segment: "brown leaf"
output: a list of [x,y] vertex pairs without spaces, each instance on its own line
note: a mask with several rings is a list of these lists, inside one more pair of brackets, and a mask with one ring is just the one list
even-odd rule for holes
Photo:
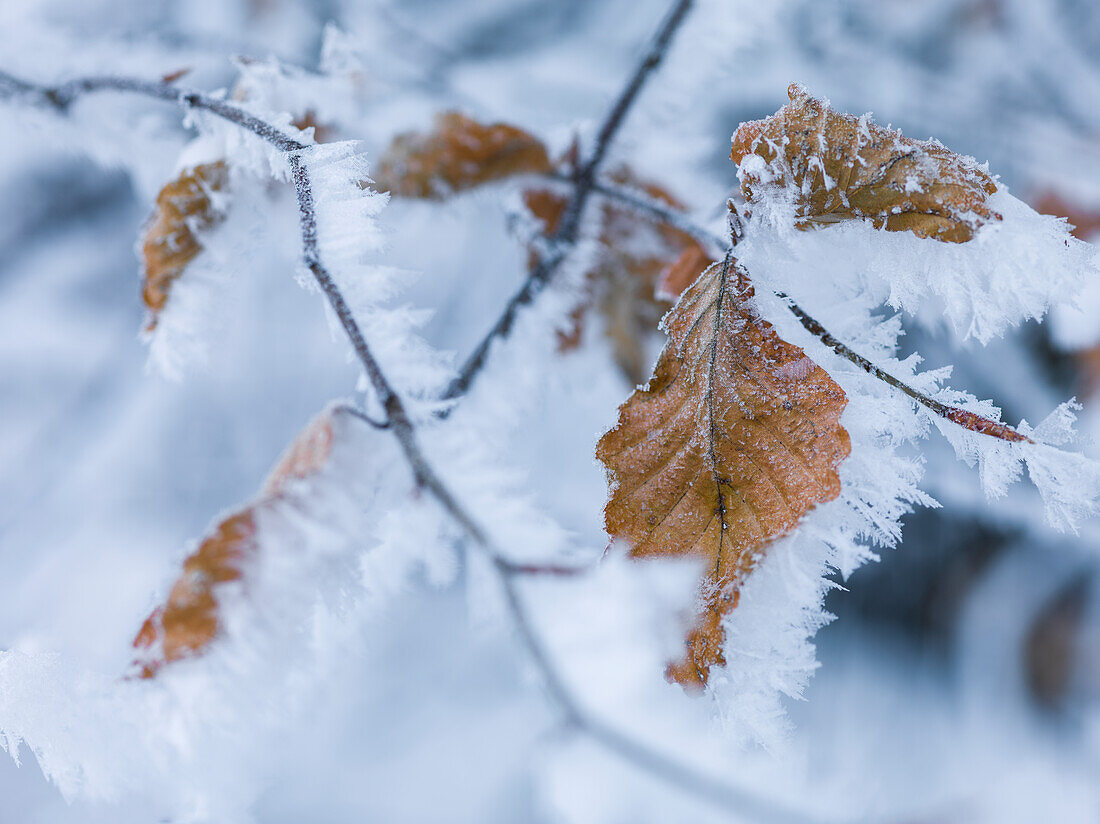
[[220,607],[222,585],[233,582],[247,582],[249,562],[262,550],[262,537],[258,530],[258,521],[266,514],[281,507],[292,507],[293,484],[314,477],[325,468],[334,449],[334,416],[344,414],[337,406],[320,414],[304,429],[277,462],[264,484],[259,497],[216,524],[184,562],[181,574],[171,589],[165,605],[156,608],[143,624],[132,645],[140,652],[134,665],[137,677],[152,678],[167,663],[202,654],[221,632]]
[[158,195],[154,212],[146,227],[142,247],[144,278],[143,299],[149,310],[146,332],[155,328],[158,314],[166,305],[172,284],[203,248],[195,233],[216,224],[222,217],[214,205],[210,194],[225,189],[228,183],[228,171],[224,161],[216,161],[185,170],[177,179],[167,184]]
[[790,530],[815,505],[835,498],[841,490],[837,468],[850,451],[849,437],[838,421],[847,401],[842,389],[798,347],[783,341],[752,307],[752,288],[743,269],[730,259],[709,268],[684,294],[664,322],[669,337],[648,387],[639,389],[621,406],[618,423],[598,444],[597,456],[607,467],[611,493],[604,515],[609,534],[630,543],[632,556],[691,556],[703,559],[708,570],[703,583],[701,616],[688,639],[685,659],[670,666],[669,675],[687,688],[705,685],[711,666],[724,663],[721,617],[736,605],[740,583],[770,542]]
[[790,103],[765,120],[743,123],[733,137],[731,157],[740,166],[748,155],[756,154],[769,165],[765,174],[752,167],[742,169],[742,192],[749,202],[757,201],[768,188],[784,187],[796,194],[800,229],[856,218],[869,219],[875,227],[893,231],[910,231],[919,236],[950,242],[966,242],[983,223],[1002,218],[988,206],[988,197],[998,189],[994,180],[971,159],[957,155],[935,141],[916,141],[863,118],[835,112],[824,102],[814,98],[798,83],[788,87]]
[[[657,293],[658,283],[666,271],[684,255],[690,254],[699,261],[712,262],[695,239],[681,230],[643,218],[631,209],[608,201],[601,209],[600,250],[592,270],[588,273],[585,294],[572,316],[573,327],[560,335],[560,348],[564,351],[580,344],[588,307],[595,306],[604,319],[605,332],[611,344],[616,362],[627,378],[636,384],[643,380],[650,361],[646,345],[656,330],[659,320],[671,306],[668,297]],[[557,193],[545,190],[529,190],[523,194],[528,211],[543,223],[548,234],[556,230],[567,201]],[[641,180],[629,168],[623,167],[611,173],[610,178],[619,185],[630,187],[675,210],[683,210],[683,205],[664,189],[653,183]],[[532,251],[529,266],[536,266],[539,257]],[[696,275],[707,267],[699,265]]]
[[437,199],[496,180],[518,174],[549,172],[551,165],[545,146],[538,138],[516,127],[501,123],[483,125],[457,112],[446,112],[436,117],[434,130],[428,134],[410,133],[397,136],[374,172],[377,188],[400,196]]

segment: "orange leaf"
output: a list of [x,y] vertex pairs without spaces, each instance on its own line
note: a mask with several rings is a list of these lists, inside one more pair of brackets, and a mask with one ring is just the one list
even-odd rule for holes
[[502,123],[483,125],[457,112],[448,112],[437,116],[434,130],[427,134],[409,133],[397,136],[373,174],[378,188],[400,196],[437,199],[499,179],[519,174],[549,172],[551,165],[545,146],[538,138],[518,128]]
[[222,217],[214,207],[210,193],[223,190],[228,185],[228,171],[224,161],[216,161],[185,170],[177,179],[165,185],[158,195],[154,212],[146,226],[142,247],[144,278],[143,299],[150,312],[145,331],[155,329],[158,313],[165,307],[173,283],[203,248],[195,233],[216,224]]
[[793,528],[808,510],[840,494],[839,465],[851,450],[848,435],[838,422],[847,400],[841,388],[798,347],[783,341],[752,307],[752,289],[742,268],[730,259],[709,268],[685,293],[664,321],[669,337],[648,386],[637,390],[620,408],[618,424],[598,443],[597,456],[607,468],[611,492],[604,514],[608,533],[630,543],[632,557],[693,556],[706,562],[701,614],[687,641],[685,659],[670,666],[669,675],[687,688],[705,685],[711,666],[724,663],[721,617],[735,606],[741,581],[770,542]]
[[741,166],[748,155],[758,155],[767,165],[766,171],[754,165],[742,166],[742,192],[749,202],[757,201],[766,190],[781,187],[795,193],[800,229],[861,217],[888,231],[911,231],[918,236],[951,242],[966,242],[983,223],[1002,218],[988,206],[988,197],[998,189],[994,180],[972,160],[955,154],[937,142],[913,140],[864,118],[835,112],[825,102],[811,97],[802,85],[792,84],[788,90],[790,103],[765,120],[743,123],[734,135],[730,158]]
[[181,574],[171,589],[164,605],[157,607],[145,621],[133,643],[140,653],[135,663],[137,676],[150,679],[166,664],[203,653],[222,631],[220,615],[223,585],[234,582],[247,583],[249,565],[263,548],[258,522],[266,515],[281,508],[294,507],[294,484],[309,479],[324,470],[334,450],[335,417],[346,413],[337,407],[320,414],[302,431],[278,461],[265,482],[257,499],[235,511],[214,526],[184,562]]

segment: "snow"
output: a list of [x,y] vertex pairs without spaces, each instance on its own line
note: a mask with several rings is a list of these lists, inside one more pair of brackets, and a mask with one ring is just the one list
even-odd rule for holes
[[[435,397],[525,276],[528,238],[514,220],[521,180],[434,204],[391,201],[361,185],[391,136],[450,106],[525,126],[561,152],[578,132],[588,141],[666,4],[607,2],[181,2],[133,10],[116,0],[8,2],[0,12],[1,69],[49,80],[102,71],[153,77],[190,65],[182,85],[244,96],[241,106],[285,130],[308,107],[333,141],[301,152],[314,187],[320,253],[416,423],[423,452],[508,559],[586,566],[583,576],[535,576],[520,588],[534,627],[579,703],[596,718],[731,786],[766,809],[793,808],[816,820],[897,820],[946,815],[969,821],[1091,821],[1096,807],[1097,707],[1083,652],[1070,713],[1054,721],[1037,716],[1025,688],[1020,641],[1066,581],[1096,571],[1096,407],[1047,366],[1034,321],[1053,309],[1054,343],[1070,350],[1100,336],[1091,312],[1096,250],[1023,203],[1042,183],[1091,192],[1100,161],[1093,143],[1096,16],[1068,29],[1062,0],[1003,4],[1002,26],[986,25],[968,3],[701,2],[611,152],[686,200],[695,221],[724,234],[725,200],[738,185],[725,138],[740,121],[773,112],[794,76],[829,94],[838,108],[867,111],[985,159],[1002,178],[993,208],[1005,216],[965,245],[945,244],[852,223],[799,233],[782,201],[758,206],[736,254],[752,274],[761,313],[845,388],[852,455],[841,467],[842,492],[767,551],[727,621],[727,665],[700,700],[665,682],[662,668],[680,641],[698,572],[692,563],[629,564],[603,534],[604,473],[591,453],[632,388],[616,369],[595,316],[579,349],[560,354],[556,342],[598,248],[592,205],[579,246],[446,420]],[[384,416],[333,314],[302,264],[297,207],[285,155],[211,116],[118,94],[77,102],[67,117],[2,103],[10,134],[0,173],[0,372],[6,376],[0,458],[0,739],[14,760],[0,763],[0,818],[65,822],[517,821],[728,821],[738,815],[660,781],[561,723],[561,714],[516,632],[491,562],[410,476],[391,434],[348,416],[339,461],[261,525],[270,551],[226,602],[226,631],[207,655],[169,668],[153,682],[124,680],[134,632],[178,574],[179,561],[216,515],[252,499],[268,466],[312,414],[349,394],[375,418]],[[962,523],[992,524],[1015,535],[955,616],[955,658],[933,661],[855,607],[897,556],[918,557],[936,548],[904,524],[912,509],[938,506]],[[224,222],[202,234],[204,250],[177,284],[149,350],[141,347],[134,237],[158,189],[182,166],[225,156],[234,174]],[[1006,444],[947,423],[830,351],[805,331],[773,291],[785,292],[858,352],[931,397],[1013,423],[1036,444]],[[178,382],[145,372],[147,357]]]

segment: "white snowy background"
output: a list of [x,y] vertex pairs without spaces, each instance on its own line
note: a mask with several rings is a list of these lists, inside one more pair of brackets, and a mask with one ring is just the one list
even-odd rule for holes
[[[640,771],[561,726],[504,614],[482,558],[451,535],[432,506],[410,497],[401,458],[385,433],[362,432],[351,529],[272,592],[282,609],[252,637],[153,686],[119,681],[133,657],[128,641],[173,580],[181,559],[218,513],[252,497],[283,447],[330,399],[353,396],[359,372],[317,295],[299,286],[297,218],[290,188],[264,180],[266,156],[235,186],[230,217],[207,237],[191,313],[179,319],[178,339],[145,346],[135,243],[152,202],[193,135],[172,105],[108,94],[77,102],[68,117],[0,103],[5,135],[0,171],[0,743],[0,822],[594,822],[782,820],[781,814],[717,807]],[[1037,487],[1025,481],[992,501],[945,437],[895,395],[821,350],[812,352],[854,398],[847,423],[857,447],[841,476],[876,492],[884,525],[925,494],[942,506],[906,515],[899,545],[859,549],[838,505],[811,515],[808,534],[785,541],[747,588],[743,614],[731,623],[731,669],[703,699],[688,699],[660,677],[695,570],[679,565],[639,568],[611,559],[582,583],[542,582],[524,589],[562,670],[591,711],[755,797],[796,807],[808,820],[898,822],[1100,821],[1100,520],[1080,519],[1076,533],[1053,530]],[[728,139],[739,122],[775,112],[796,80],[835,105],[986,161],[1013,195],[1033,205],[1052,192],[1077,213],[1100,213],[1100,12],[1090,0],[709,0],[699,4],[614,145],[612,158],[667,186],[707,225],[721,228],[725,201],[738,187]],[[251,84],[259,108],[278,114],[308,107],[372,161],[398,131],[424,127],[444,107],[524,126],[559,151],[594,129],[666,9],[662,0],[7,0],[0,4],[0,69],[43,82],[106,72],[154,78],[187,66],[187,85],[206,90]],[[557,354],[552,330],[568,309],[566,295],[549,293],[499,352],[474,391],[425,445],[475,513],[517,557],[599,558],[606,484],[593,447],[630,390],[597,331],[575,353]],[[859,299],[840,285],[868,239],[848,226],[847,247],[813,276],[785,283],[797,255],[811,260],[821,240],[759,234],[742,253],[761,283],[789,291],[845,338],[898,372],[954,366],[952,375],[913,378],[993,400],[1008,423],[1038,422],[1077,394],[1084,453],[1100,458],[1100,402],[1083,395],[1081,351],[1100,344],[1100,299],[1013,327],[1003,339],[966,343],[932,303],[907,316],[896,354],[886,289],[869,260]],[[527,250],[509,227],[518,199],[506,185],[435,203],[391,201],[353,238],[380,281],[358,296],[380,347],[406,333],[404,306],[428,311],[418,332],[436,352],[382,351],[406,390],[436,387],[479,338],[525,275]],[[1058,263],[989,286],[981,307],[1015,322],[1014,296],[1054,282]],[[1006,272],[1042,245],[1015,237],[986,255]],[[816,606],[826,562],[840,568],[825,604],[833,623]],[[902,261],[919,243],[906,235],[877,263]],[[771,306],[780,332],[808,347],[793,322]],[[215,142],[232,130],[198,122]],[[1091,468],[1061,480],[1087,487]]]

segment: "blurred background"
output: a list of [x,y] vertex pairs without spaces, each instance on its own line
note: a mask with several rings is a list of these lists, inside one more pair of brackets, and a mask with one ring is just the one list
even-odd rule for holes
[[[232,272],[222,320],[204,358],[177,383],[147,368],[135,241],[157,191],[171,176],[188,134],[171,108],[121,97],[78,106],[67,128],[27,128],[6,109],[0,183],[0,648],[56,650],[90,667],[121,672],[128,660],[127,642],[186,547],[218,512],[250,496],[279,451],[326,400],[350,394],[356,376],[317,303],[294,283],[295,219],[290,200],[279,194],[247,223],[251,246],[225,262]],[[906,821],[1100,821],[1100,522],[1065,537],[1047,528],[1035,489],[1021,483],[1002,500],[986,501],[972,472],[934,434],[926,447],[925,489],[944,506],[908,516],[902,545],[852,574],[827,600],[838,619],[818,633],[820,668],[803,702],[791,702],[792,751],[814,776],[899,809],[935,794],[937,812]],[[711,220],[737,185],[727,141],[739,122],[774,113],[797,80],[844,111],[863,113],[987,162],[1016,195],[1041,211],[1069,218],[1084,240],[1100,237],[1100,6],[1091,0],[778,0],[765,9],[735,1],[707,7],[721,40],[691,47],[691,28],[629,122],[615,154]],[[576,129],[598,120],[666,8],[662,0],[6,0],[0,6],[0,68],[43,81],[108,71],[154,78],[187,67],[187,84],[206,89],[231,88],[239,75],[230,58],[277,59],[307,77],[327,60],[353,74],[352,101],[318,100],[317,121],[377,154],[393,135],[448,107],[520,124],[563,150]],[[388,210],[391,261],[426,273],[407,298],[436,312],[424,330],[434,345],[462,356],[523,275],[525,250],[507,236],[506,208],[476,196],[446,210],[396,202]],[[951,383],[1000,404],[1006,421],[1038,421],[1071,395],[1083,404],[1081,431],[1100,436],[1100,298],[986,346],[959,346],[946,327],[908,325],[902,353],[921,352],[928,366],[955,365]],[[624,376],[562,357],[547,376],[556,398],[533,423],[523,456],[553,516],[594,546],[601,546],[602,475],[589,456],[601,425],[630,385]],[[88,821],[107,812],[64,807],[28,759],[21,769],[0,758],[0,820]],[[431,807],[397,803],[383,782],[342,813],[310,820],[271,793],[258,816],[261,821],[360,820],[431,821]],[[518,797],[442,782],[456,821],[517,820]],[[402,787],[425,762],[410,756],[389,778]],[[581,357],[608,356],[598,336]],[[584,392],[593,375],[603,383],[595,398]],[[456,731],[459,753],[475,744]],[[562,460],[562,443],[581,457]]]

